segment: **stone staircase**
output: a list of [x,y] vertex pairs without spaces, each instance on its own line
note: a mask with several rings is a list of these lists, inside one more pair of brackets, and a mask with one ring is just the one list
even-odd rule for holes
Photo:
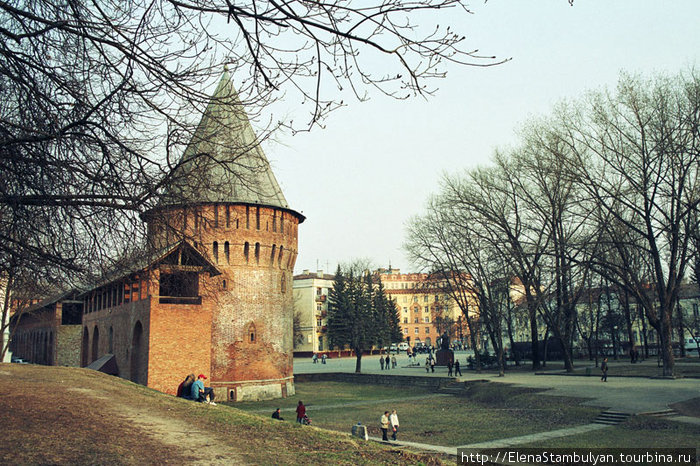
[[623,422],[630,417],[630,414],[626,413],[609,410],[607,410],[600,413],[592,423],[608,425],[612,426],[617,425]]

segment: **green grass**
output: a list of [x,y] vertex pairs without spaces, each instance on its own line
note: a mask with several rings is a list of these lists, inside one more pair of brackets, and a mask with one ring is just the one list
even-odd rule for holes
[[[296,384],[297,395],[290,399],[258,403],[239,403],[234,406],[247,410],[271,412],[277,407],[281,407],[287,420],[294,420],[295,413],[283,410],[294,410],[298,399],[302,399],[309,408],[308,413],[315,426],[347,433],[357,421],[367,426],[371,435],[380,436],[379,419],[384,410],[396,409],[399,415],[401,426],[399,435],[401,439],[445,446],[454,446],[533,433],[590,422],[598,414],[599,409],[579,405],[584,400],[543,395],[535,390],[501,384],[473,384],[468,397],[450,396],[438,396],[424,388],[404,387],[399,388],[376,385],[359,385],[335,382],[307,382]],[[344,404],[353,402],[352,406],[327,406]],[[423,395],[420,399],[404,399]],[[387,399],[396,400],[383,403]]]
[[399,388],[381,385],[356,385],[348,383],[332,382],[307,382],[295,384],[296,395],[287,398],[269,401],[224,403],[246,411],[262,411],[269,410],[270,414],[278,407],[283,410],[294,410],[300,399],[308,407],[377,400],[429,395],[433,393],[431,389],[420,387],[403,387]]
[[574,447],[578,449],[585,448],[676,448],[690,447],[695,448],[700,447],[700,425],[689,424],[645,416],[636,416],[629,419],[622,424],[615,426],[574,436],[545,440],[531,444],[519,446],[524,448],[529,447],[565,448]]

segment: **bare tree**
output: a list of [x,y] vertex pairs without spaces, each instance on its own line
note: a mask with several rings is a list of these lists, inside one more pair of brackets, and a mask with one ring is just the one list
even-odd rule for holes
[[[77,275],[103,263],[108,270],[119,260],[114,256],[137,243],[145,229],[138,215],[152,208],[182,173],[183,164],[217,163],[234,178],[241,174],[240,165],[252,161],[248,155],[279,126],[302,131],[323,123],[324,116],[352,96],[365,100],[375,91],[397,98],[432,93],[432,79],[444,76],[446,64],[488,66],[499,62],[467,47],[463,35],[448,28],[427,26],[443,12],[470,14],[461,0],[373,0],[358,6],[344,0],[325,2],[147,0],[19,0],[0,4],[0,189],[0,277],[32,276],[49,283],[65,282],[65,272]],[[221,102],[235,105],[239,114],[257,121],[259,131],[252,141],[214,141],[204,151],[192,138],[206,106],[219,104],[210,100],[212,86],[225,66],[233,77],[238,92]],[[302,103],[309,109],[300,124],[260,113],[278,98]],[[217,152],[237,154],[230,163],[223,163]],[[13,278],[8,281],[14,286],[21,282]]]
[[623,75],[615,93],[596,93],[589,98],[584,109],[572,115],[561,115],[565,128],[562,132],[562,139],[567,141],[577,160],[571,167],[587,193],[600,207],[602,221],[597,224],[611,239],[611,244],[622,256],[626,246],[636,251],[649,268],[651,277],[627,266],[620,267],[620,261],[599,263],[615,281],[626,289],[644,309],[649,322],[659,333],[665,376],[672,376],[674,364],[671,336],[672,312],[675,307],[681,282],[689,263],[692,220],[700,199],[700,133],[700,81],[694,71],[677,77],[659,77],[649,80]]

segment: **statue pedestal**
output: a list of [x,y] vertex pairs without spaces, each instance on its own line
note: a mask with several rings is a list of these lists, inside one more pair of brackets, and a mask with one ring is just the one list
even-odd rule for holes
[[441,349],[436,352],[435,358],[436,358],[436,366],[447,366],[449,362],[454,363],[454,354],[452,350],[448,349]]

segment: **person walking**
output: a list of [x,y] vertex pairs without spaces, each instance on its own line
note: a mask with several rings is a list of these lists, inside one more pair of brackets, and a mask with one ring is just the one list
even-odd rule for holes
[[396,441],[399,427],[399,421],[397,413],[398,412],[394,409],[391,414],[390,417],[390,424],[392,428],[392,440]]
[[384,441],[388,441],[388,430],[390,421],[389,416],[389,412],[387,411],[386,410],[380,419],[380,428],[382,432],[382,440]]
[[431,358],[430,360],[430,364],[431,372],[434,373],[435,371],[435,360]]
[[322,364],[326,364],[327,356],[325,353],[322,356]]
[[608,364],[608,359],[606,356],[603,361],[601,365],[602,374],[601,379],[601,381],[606,382],[607,382]]
[[300,400],[296,409],[297,417],[297,422],[301,424],[303,424],[303,420],[306,414],[306,409],[302,401]]
[[451,361],[448,361],[447,365],[448,371],[448,376],[451,377],[453,373],[453,365]]
[[429,373],[430,367],[430,362],[429,358],[426,357],[425,365],[426,373]]
[[392,368],[396,368],[397,366],[397,360],[395,355],[393,355],[391,359],[392,367]]
[[391,368],[390,363],[390,358],[388,354],[387,353],[385,360],[385,367],[388,371]]
[[455,378],[459,373],[459,376],[463,376],[462,375],[460,368],[460,364],[457,358],[455,361],[454,372]]
[[381,370],[384,370],[384,358],[380,353],[380,366]]

